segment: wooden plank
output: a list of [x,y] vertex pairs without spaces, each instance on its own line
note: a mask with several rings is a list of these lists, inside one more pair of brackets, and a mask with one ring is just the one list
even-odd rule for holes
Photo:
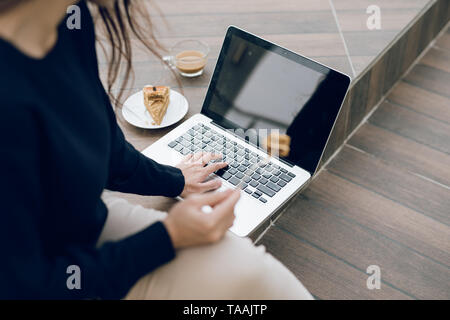
[[273,256],[277,258],[289,268],[312,294],[320,299],[409,299],[410,297],[388,286],[383,286],[381,290],[367,290],[366,283],[368,275],[363,271],[353,267],[343,261],[328,254],[316,247],[299,240],[293,236],[273,226],[266,234],[261,242]]
[[[421,8],[411,8],[391,9],[383,7],[381,10],[381,30],[386,31],[396,31],[398,32],[404,29],[408,24],[419,13]],[[342,31],[362,31],[368,34],[375,32],[367,28],[367,21],[369,16],[366,12],[366,10],[338,10],[336,12]]]
[[375,156],[397,167],[403,167],[404,169],[423,176],[450,187],[450,156],[430,148],[424,145],[398,135],[367,123],[366,122],[359,130],[348,142],[351,145]]
[[194,14],[229,13],[271,12],[275,11],[280,12],[307,11],[318,11],[329,10],[329,4],[328,0],[304,0],[300,3],[296,0],[285,0],[277,2],[275,6],[273,0],[248,0],[244,1],[240,0],[229,0],[225,1],[217,0],[192,0],[188,1],[182,0],[173,0],[169,1],[165,0],[158,0],[154,2],[161,10],[164,15],[182,15],[186,16]]
[[371,56],[375,58],[395,37],[398,33],[398,31],[380,31],[376,30],[371,32],[362,31],[350,32],[351,31],[342,32],[347,45],[349,52],[350,56]]
[[370,55],[366,56],[362,55],[360,56],[356,55],[352,55],[351,58],[352,63],[354,68],[357,75],[364,71],[374,59],[374,56]]
[[[333,33],[321,33],[289,34],[265,34],[259,33],[258,35],[268,40],[278,44],[300,54],[310,57],[340,57],[347,58],[341,38],[338,32]],[[210,47],[210,57],[216,59],[218,56],[224,38],[224,34],[219,36],[211,36],[197,37],[196,39],[200,40],[205,43]],[[157,58],[149,54],[147,50],[143,50],[137,39],[131,39],[131,43],[133,48],[133,62],[159,61]],[[169,49],[178,42],[187,39],[187,37],[172,37],[168,38],[158,38],[159,42],[167,49]],[[108,40],[101,38],[98,44],[99,62],[102,64],[106,63],[104,56],[100,50],[100,43],[107,45]]]
[[424,256],[432,259],[443,265],[450,266],[450,227],[410,209],[356,184],[332,174],[327,171],[323,171],[305,193],[309,197],[313,197],[329,210],[381,234],[382,235],[394,240]]
[[296,12],[248,13],[235,13],[191,15],[187,17],[182,15],[174,15],[165,17],[165,19],[158,17],[153,17],[153,23],[158,26],[164,26],[165,21],[170,26],[170,30],[161,28],[158,37],[184,37],[195,38],[207,36],[224,36],[226,30],[229,25],[235,25],[257,34],[290,34],[313,33],[333,33],[338,31],[330,9],[325,11],[303,12]]
[[381,290],[391,287],[415,298],[424,299],[448,299],[450,295],[450,269],[442,265],[421,256],[412,250],[389,239],[370,229],[370,225],[364,226],[336,214],[311,193],[306,191],[304,195],[296,198],[276,224],[280,228],[287,231],[338,258],[360,270],[365,271],[370,264],[380,266],[382,283]]
[[428,66],[450,73],[450,51],[434,48],[433,47],[429,49],[429,50],[421,60],[420,63],[425,65]]
[[387,98],[387,100],[412,109],[417,112],[421,113],[435,119],[448,123],[450,123],[450,99],[446,97],[429,91],[407,83],[402,81],[396,85]]
[[450,51],[450,32],[448,32],[449,29],[444,33],[443,34],[440,38],[436,40],[435,46],[441,49],[443,49],[449,51]]
[[375,1],[371,0],[333,0],[333,4],[337,10],[352,10],[359,9],[365,12],[366,8],[373,4],[377,5],[382,9],[395,9],[416,8],[420,9],[424,7],[428,4],[429,0],[410,0],[406,1],[402,0],[379,0]]
[[370,118],[369,123],[396,133],[402,136],[423,144],[449,155],[450,153],[450,124],[433,119],[404,107],[387,102],[383,102]]
[[405,81],[428,90],[445,96],[450,98],[449,82],[450,84],[450,73],[431,67],[422,64],[418,64],[411,70],[409,74],[405,77],[404,81]]
[[385,197],[399,203],[436,220],[450,226],[450,190],[446,188],[419,177],[406,170],[390,165],[384,161],[350,147],[344,146],[340,153],[330,163],[327,168],[330,172],[384,196]]

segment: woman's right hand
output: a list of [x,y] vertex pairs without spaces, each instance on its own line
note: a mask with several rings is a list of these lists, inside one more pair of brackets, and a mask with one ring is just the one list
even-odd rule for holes
[[[163,222],[171,238],[173,245],[176,249],[186,247],[212,243],[216,242],[223,238],[226,232],[232,225],[235,217],[234,212],[234,207],[240,197],[240,189],[234,190],[227,190],[223,192],[215,192],[198,195],[193,195],[175,205],[169,212],[168,216]],[[202,209],[205,206],[210,206],[213,210],[206,214]]]

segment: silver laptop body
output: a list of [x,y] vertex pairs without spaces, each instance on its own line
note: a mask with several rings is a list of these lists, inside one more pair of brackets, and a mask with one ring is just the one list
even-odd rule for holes
[[[285,203],[308,183],[316,171],[349,87],[350,80],[348,76],[314,61],[232,26],[228,30],[200,113],[191,117],[144,150],[143,154],[162,164],[177,165],[186,154],[203,151],[221,153],[230,166],[212,175],[223,180],[221,189],[243,187],[242,196],[235,208],[236,219],[230,230],[238,236],[247,236],[267,220]],[[268,156],[264,142],[271,133],[286,135],[291,138],[289,157],[275,156],[267,162]]]

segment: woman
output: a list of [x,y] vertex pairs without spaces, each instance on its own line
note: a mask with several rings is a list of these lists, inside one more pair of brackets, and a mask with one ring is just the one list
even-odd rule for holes
[[[0,269],[0,298],[54,298],[207,299],[311,298],[310,294],[291,273],[261,247],[256,249],[248,239],[241,239],[227,232],[234,219],[233,209],[240,196],[238,191],[203,193],[220,187],[218,180],[203,182],[209,174],[223,167],[226,163],[207,164],[217,157],[210,154],[188,156],[177,168],[161,165],[143,156],[127,143],[117,123],[109,98],[99,79],[95,48],[95,36],[93,22],[85,1],[61,0],[0,0],[0,95],[1,99],[0,136],[1,141],[0,168],[1,172],[0,191],[2,222],[0,226],[0,249],[3,257]],[[140,32],[133,20],[130,1],[122,0],[90,1],[97,6],[115,53],[110,60],[109,86],[115,82],[119,60],[116,52],[122,52],[129,63],[131,53],[127,29],[139,38]],[[102,195],[104,189],[144,195],[184,196],[186,200],[174,206],[168,214],[136,206],[107,194]],[[67,29],[65,18],[67,7],[74,4],[81,9],[81,29]],[[200,208],[209,204],[214,210],[206,215]]]

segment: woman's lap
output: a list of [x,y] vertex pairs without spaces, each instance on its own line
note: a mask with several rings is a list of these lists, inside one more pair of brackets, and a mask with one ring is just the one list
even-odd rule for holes
[[[125,299],[313,299],[309,293],[290,271],[277,260],[265,251],[263,246],[254,247],[250,239],[237,237],[229,231],[222,240],[215,244],[178,250],[175,259],[152,272],[140,279],[129,292]],[[102,197],[109,210],[108,217],[98,243],[100,246],[104,241],[118,240],[141,230],[155,222],[164,218],[167,213],[130,204],[126,200],[115,197],[106,191]]]

